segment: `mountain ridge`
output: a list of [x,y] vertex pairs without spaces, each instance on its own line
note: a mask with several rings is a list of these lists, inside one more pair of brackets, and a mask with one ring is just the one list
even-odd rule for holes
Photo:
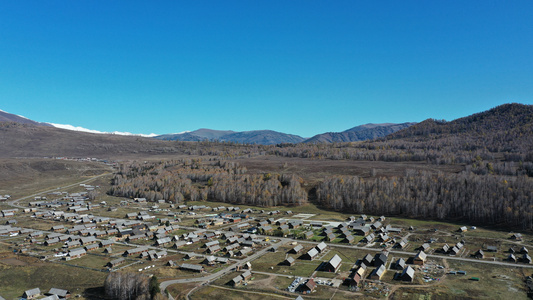
[[22,116],[9,113],[2,110],[0,110],[0,122],[12,122],[24,124],[30,124],[38,126],[47,126],[49,127],[54,125],[52,125],[47,123],[37,122]]
[[[488,149],[497,144],[501,149],[506,142],[510,152],[513,147],[524,147],[528,145],[527,137],[530,137],[533,130],[533,105],[511,103],[498,106],[488,110],[450,121],[428,119],[419,123],[412,123],[408,122],[399,124],[389,123],[374,124],[370,123],[354,127],[341,132],[333,132],[317,135],[308,139],[295,135],[287,134],[270,130],[260,130],[237,132],[229,130],[214,130],[203,128],[194,131],[177,134],[160,135],[156,138],[147,138],[142,141],[156,140],[204,141],[215,141],[245,144],[258,144],[267,145],[293,143],[326,143],[349,142],[366,140],[389,141],[400,139],[412,142],[438,138],[438,139],[463,137],[469,143],[475,140],[486,139],[483,143]],[[54,128],[50,124],[33,121],[23,117],[0,111],[0,132],[20,131],[20,135],[27,135],[38,130],[32,127]],[[94,134],[90,135],[78,135],[91,140],[98,140],[98,143],[112,144],[123,139],[111,138],[120,136],[111,134]],[[50,129],[42,129],[42,136],[31,136],[41,143],[44,137],[53,133],[61,141],[60,135],[76,139],[73,131],[67,130],[54,131]],[[22,147],[27,147],[16,140],[17,136],[12,136],[13,144]],[[124,151],[121,147],[115,145],[109,148],[119,148]],[[165,144],[153,143],[158,147]],[[98,135],[106,137],[91,138]],[[130,144],[131,140],[123,140]],[[141,151],[150,151],[145,148]],[[16,153],[20,150],[13,149]],[[57,147],[62,149],[62,145]],[[84,151],[80,153],[88,153]]]
[[153,138],[162,140],[195,141],[205,141],[203,140],[211,141],[232,142],[244,144],[259,144],[266,145],[288,143],[298,143],[304,141],[305,139],[299,136],[290,134],[283,133],[271,130],[257,130],[237,132],[229,130],[225,131],[208,129],[204,128],[185,133],[161,135]]
[[434,135],[453,134],[482,134],[487,131],[491,131],[514,130],[518,128],[526,127],[531,128],[533,125],[533,105],[528,105],[516,103],[508,103],[480,112],[450,121],[431,119],[427,119],[404,130],[389,135],[386,139],[410,138],[416,136],[425,136],[430,137]]
[[330,132],[316,135],[304,141],[306,143],[325,143],[348,142],[354,142],[359,141],[372,140],[383,137],[413,125],[417,123],[409,122],[396,124],[394,123],[388,123],[376,124],[370,123],[354,127],[342,132]]

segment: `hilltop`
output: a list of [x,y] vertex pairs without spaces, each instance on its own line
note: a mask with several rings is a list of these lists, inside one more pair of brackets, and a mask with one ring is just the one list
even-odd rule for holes
[[174,144],[149,138],[126,136],[107,134],[97,134],[74,131],[45,126],[38,126],[31,124],[26,124],[11,122],[0,122],[0,157],[56,157],[60,156],[79,157],[115,157],[126,156],[132,154],[138,155],[139,154],[149,155],[165,153],[183,153],[179,150],[174,148]]
[[304,141],[306,143],[325,143],[352,142],[370,140],[383,137],[413,125],[417,123],[408,122],[406,123],[396,124],[392,123],[374,124],[371,123],[354,127],[342,132],[332,132],[316,135]]
[[532,141],[533,139],[533,105],[528,105],[513,103],[498,106],[489,110],[451,121],[444,121],[429,119],[387,136],[383,141],[402,140],[412,142],[430,142],[434,144],[438,141],[441,143],[460,143],[467,147],[481,148],[485,147],[492,152],[498,152],[505,151],[515,152],[521,150],[528,151],[533,149]]
[[38,122],[29,119],[25,117],[13,114],[0,110],[0,122],[13,122],[23,124],[29,124],[37,126],[52,126],[51,124]]
[[244,132],[225,131],[206,129],[200,129],[195,131],[183,133],[161,135],[154,138],[164,140],[193,141],[210,141],[231,142],[243,144],[256,144],[267,145],[287,143],[298,143],[304,141],[302,137],[295,135],[278,132],[270,130],[242,131]]

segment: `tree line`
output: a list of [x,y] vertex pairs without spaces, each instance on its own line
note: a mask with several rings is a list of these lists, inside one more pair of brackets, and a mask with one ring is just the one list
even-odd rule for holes
[[163,199],[175,203],[181,203],[185,201],[200,201],[204,200],[261,206],[292,205],[301,205],[307,201],[307,193],[302,187],[302,179],[294,175],[286,174],[274,174],[252,175],[246,174],[247,169],[234,162],[230,162],[214,159],[204,160],[197,159],[193,160],[183,160],[165,161],[153,163],[140,163],[124,164],[120,166],[119,170],[112,179],[112,186],[108,193],[115,196],[134,198],[139,197],[152,201]]
[[523,176],[517,176],[477,175],[465,172],[458,174],[432,174],[425,172],[408,171],[406,175],[401,177],[363,178],[352,176],[337,176],[329,177],[319,184],[316,192],[319,203],[325,207],[338,211],[354,213],[366,213],[370,214],[442,220],[458,220],[471,222],[475,224],[494,224],[525,229],[533,229],[533,207],[530,202],[533,197],[533,179]]
[[150,277],[143,274],[128,272],[111,272],[106,278],[104,284],[105,295],[110,299],[131,300],[153,300],[161,298],[159,285],[156,275]]

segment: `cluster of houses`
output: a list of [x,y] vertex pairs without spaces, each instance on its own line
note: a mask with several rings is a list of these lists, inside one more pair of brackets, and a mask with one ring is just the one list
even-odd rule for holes
[[[264,210],[254,210],[250,208],[241,210],[240,207],[227,206],[211,207],[203,205],[188,206],[179,204],[178,209],[189,210],[189,214],[195,214],[194,211],[204,210],[208,210],[219,213],[216,215],[207,217],[196,220],[196,226],[203,229],[207,229],[216,226],[220,226],[228,224],[235,224],[235,226],[231,226],[230,231],[241,231],[252,226],[248,221],[251,217],[250,214],[255,213],[265,214],[266,213],[271,216],[281,214],[281,211],[277,210],[268,212]],[[300,226],[304,223],[300,220],[293,220],[287,224],[278,224],[277,226],[285,225],[290,226]],[[260,233],[268,234],[274,231],[274,225],[271,221],[275,220],[271,218],[270,228],[266,228]],[[292,214],[292,211],[286,211],[285,214]],[[257,233],[257,228],[254,227],[253,233]],[[281,230],[285,230],[286,228],[282,226]],[[294,227],[290,227],[291,230]]]
[[239,231],[251,226],[247,221],[251,216],[247,213],[243,212],[239,213],[233,212],[221,212],[219,214],[205,218],[203,218],[196,220],[196,223],[199,228],[205,229],[210,228],[214,226],[219,226],[227,224],[236,224],[229,229],[235,231]]
[[[185,244],[183,243],[193,243],[198,242],[201,240],[206,240],[202,247],[206,249],[205,253],[212,255],[219,252],[224,253],[224,257],[243,257],[248,255],[256,248],[261,246],[262,239],[254,234],[239,234],[231,232],[227,232],[223,234],[218,231],[213,232],[195,232],[187,233],[182,235],[182,240],[177,241],[172,248],[179,248]],[[219,242],[218,238],[225,240],[222,244]]]
[[68,299],[71,295],[70,291],[62,289],[56,288],[51,288],[48,292],[44,293],[41,292],[40,288],[35,288],[33,289],[27,290],[23,293],[22,298],[27,299],[51,300]]
[[[372,256],[368,254],[362,259],[357,262],[349,276],[345,279],[345,284],[349,286],[357,286],[367,273],[368,268],[372,266],[376,267],[368,274],[367,278],[373,280],[381,280],[387,270],[386,265],[389,255],[389,251],[383,251]],[[393,276],[397,280],[407,281],[411,282],[414,280],[415,272],[414,268],[408,266],[406,261],[402,258],[398,258],[395,262],[391,263],[391,269],[400,271]],[[415,256],[410,259],[411,263],[415,265],[422,265],[426,262],[427,256],[424,251],[419,251]]]
[[147,211],[140,211],[138,212],[134,212],[126,214],[126,219],[135,219],[143,221],[150,221],[156,218],[155,216],[149,215]]
[[[446,254],[454,256],[459,254],[459,253],[463,248],[465,244],[465,241],[461,241],[452,246],[447,245],[449,244],[442,245],[444,246],[440,249],[437,251],[443,254]],[[427,250],[428,249],[424,250],[427,251]]]
[[[320,253],[324,252],[326,250],[327,246],[328,245],[323,242],[321,242],[314,247],[309,250],[303,255],[299,258],[306,260],[313,260],[318,257]],[[295,250],[294,248],[290,251],[294,251]]]
[[227,283],[229,284],[227,285],[234,286],[232,287],[238,286],[246,282],[251,279],[252,275],[251,270],[252,268],[250,262],[245,262],[247,263],[237,266],[236,270],[238,271],[242,271],[243,273],[235,277]]
[[[255,213],[274,215],[281,214],[280,210],[271,211],[267,212],[264,210],[256,210],[249,208],[241,210],[241,208],[237,206],[224,206],[212,207],[204,205],[194,205],[190,206],[184,205],[178,205],[177,208],[181,210],[198,211],[204,210],[205,211],[222,212],[226,211],[227,212],[240,212],[244,214],[248,214]],[[292,211],[286,211],[285,214],[292,214]]]
[[526,247],[522,247],[518,250],[516,250],[512,247],[508,250],[509,256],[508,254],[507,260],[511,262],[522,262],[527,264],[531,264],[532,260],[530,256],[529,255],[528,250]]
[[[167,227],[158,229],[154,237],[155,241],[154,246],[163,247],[169,247],[173,249],[179,249],[186,245],[204,242],[200,248],[205,248],[205,253],[210,254],[204,263],[211,265],[214,263],[226,263],[228,257],[241,257],[249,255],[253,250],[261,245],[262,239],[258,238],[255,234],[238,234],[230,232],[223,233],[220,231],[209,232],[204,230],[199,230],[182,234],[183,235],[166,236],[163,230],[171,228]],[[139,247],[126,250],[122,255],[126,257],[131,256],[138,256],[142,258],[146,257],[151,260],[158,259],[166,255],[166,251],[154,252],[152,256],[148,247]],[[149,231],[144,234],[140,234],[136,231],[126,238],[127,242],[137,240],[140,238],[147,239],[146,233],[149,233]],[[224,257],[214,257],[215,253],[224,253]],[[219,239],[226,240],[222,244]]]
[[250,270],[246,270],[246,271],[232,279],[229,283],[229,285],[233,286],[237,286],[249,280],[252,276],[252,274]]
[[20,209],[11,208],[13,209],[9,209],[1,210],[0,217],[2,217],[6,218],[15,216],[15,215],[19,210]]
[[69,202],[65,206],[65,211],[61,210],[57,210],[65,204],[56,204],[50,203],[46,204],[46,208],[52,209],[48,211],[38,210],[38,206],[36,207],[31,207],[23,209],[24,213],[33,213],[32,216],[36,218],[50,219],[55,220],[66,220],[74,222],[78,221],[77,217],[81,215],[86,217],[89,213],[89,211],[100,207],[100,204],[93,204],[89,202]]
[[[331,242],[335,240],[350,244],[355,243],[356,240],[354,236],[363,236],[362,242],[369,243],[376,241],[395,244],[396,240],[389,235],[392,233],[399,233],[403,230],[400,228],[395,228],[389,225],[384,226],[382,222],[386,220],[384,216],[375,219],[362,214],[359,218],[351,217],[336,226],[326,225],[325,227],[323,222],[315,221],[311,221],[309,225],[313,230],[304,231],[299,236],[304,239],[311,239],[315,236],[316,228],[321,228],[319,235],[323,236],[323,240]],[[262,220],[257,223],[257,228],[260,233],[268,235],[277,230],[281,231],[285,235],[289,234],[290,230],[299,228],[304,225],[302,220],[278,219],[271,218]],[[403,244],[408,244],[405,240]]]
[[[169,233],[179,228],[179,225],[167,225],[165,219],[162,219],[158,225],[146,224],[139,220],[128,220],[114,219],[103,217],[95,217],[91,215],[69,214],[62,211],[48,211],[46,216],[59,221],[74,220],[79,220],[76,225],[71,227],[63,224],[55,225],[50,228],[51,233],[46,234],[41,231],[16,227],[12,226],[12,224],[0,226],[0,235],[6,235],[15,236],[21,234],[28,234],[27,241],[34,243],[42,244],[45,246],[52,246],[57,245],[68,251],[55,256],[62,256],[65,260],[69,260],[85,256],[88,252],[103,248],[105,253],[112,253],[112,246],[115,241],[120,239],[128,241],[132,241],[138,238],[149,239],[153,239],[156,246],[164,246],[171,243],[171,237],[165,236]],[[154,260],[166,256],[166,251],[156,251],[153,253],[147,253],[147,258]]]
[[[328,261],[322,264],[318,267],[321,271],[332,272],[337,272],[341,265],[342,260],[337,254]],[[320,253],[324,253],[327,247],[327,246],[323,241],[317,245],[309,250],[304,254],[299,259],[311,260],[317,257]],[[284,265],[291,266],[295,264],[295,260],[292,256],[288,256],[283,262],[280,262],[280,265]],[[295,254],[299,254],[303,249],[303,245],[297,244],[295,247],[288,251],[288,253]]]
[[276,220],[273,218],[270,218],[261,220],[257,223],[257,227],[259,232],[267,235],[272,234],[275,230],[279,230],[285,234],[287,234],[290,229],[296,229],[303,226],[303,221],[299,219],[287,220],[289,219],[280,219]]
[[44,234],[41,232],[36,230],[30,229],[25,228],[15,227],[12,225],[9,224],[5,225],[0,225],[0,236],[14,236],[23,235],[27,234],[35,237],[37,236],[41,236]]
[[85,201],[89,201],[88,192],[89,191],[95,190],[94,186],[87,185],[83,185],[88,191],[73,193],[61,192],[53,192],[49,194],[57,198],[54,200],[48,201],[48,198],[45,196],[38,196],[34,198],[34,201],[29,202],[29,207],[54,208],[59,208],[63,206],[71,207],[72,206],[81,206],[85,205]]

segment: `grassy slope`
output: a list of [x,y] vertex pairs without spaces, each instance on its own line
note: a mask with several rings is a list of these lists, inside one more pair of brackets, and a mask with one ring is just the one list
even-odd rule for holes
[[0,295],[7,299],[12,299],[18,296],[22,296],[20,292],[37,287],[43,291],[47,291],[53,287],[71,290],[72,295],[81,294],[85,296],[90,296],[86,293],[97,293],[103,285],[107,273],[99,272],[52,263],[42,263],[34,258],[26,257],[21,257],[18,259],[28,264],[24,266],[16,266],[0,263]]

